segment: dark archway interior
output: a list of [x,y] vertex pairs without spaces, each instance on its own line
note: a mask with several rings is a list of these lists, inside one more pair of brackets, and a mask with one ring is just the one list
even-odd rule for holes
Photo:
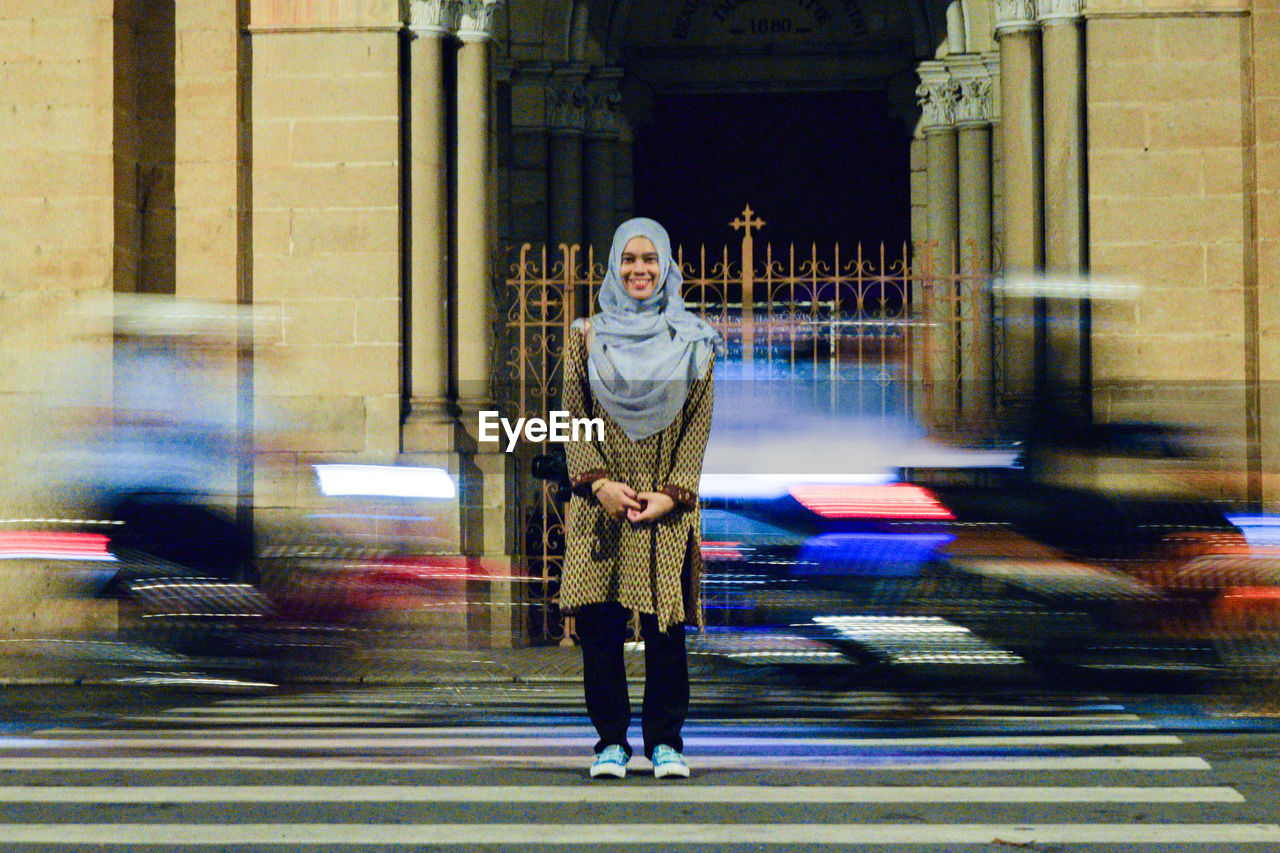
[[635,214],[653,217],[666,226],[674,242],[691,249],[701,244],[712,247],[736,243],[740,235],[728,225],[748,203],[767,224],[757,237],[779,250],[794,242],[799,247],[816,241],[820,247],[836,242],[849,251],[860,241],[867,249],[885,242],[896,256],[910,235],[909,139],[900,121],[892,116],[884,92],[855,91],[772,94],[706,94],[656,96],[652,123],[635,129]]

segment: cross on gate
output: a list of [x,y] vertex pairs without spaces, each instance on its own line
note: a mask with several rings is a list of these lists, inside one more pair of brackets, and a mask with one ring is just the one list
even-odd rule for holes
[[735,230],[741,230],[745,229],[744,235],[744,239],[750,239],[752,235],[751,232],[753,228],[757,230],[766,224],[766,222],[754,217],[754,213],[748,204],[741,215],[733,220],[730,224]]
[[763,220],[756,218],[748,203],[741,215],[729,224],[735,229],[743,231],[741,268],[742,274],[741,304],[742,308],[741,321],[742,359],[744,364],[749,365],[753,360],[755,341],[754,276],[754,266],[752,230],[757,230],[766,224]]

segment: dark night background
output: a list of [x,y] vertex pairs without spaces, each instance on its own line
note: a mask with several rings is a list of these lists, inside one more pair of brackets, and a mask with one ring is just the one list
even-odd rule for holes
[[886,97],[878,91],[786,94],[710,94],[655,97],[653,123],[637,127],[635,141],[635,212],[662,221],[675,243],[695,252],[699,243],[710,247],[736,246],[742,234],[729,226],[747,204],[768,224],[757,233],[757,252],[769,241],[777,253],[793,242],[807,254],[809,242],[818,242],[819,256],[830,257],[830,244],[839,242],[845,257],[859,241],[869,250],[884,241],[891,256],[898,256],[910,228],[909,141],[903,124],[889,115]]

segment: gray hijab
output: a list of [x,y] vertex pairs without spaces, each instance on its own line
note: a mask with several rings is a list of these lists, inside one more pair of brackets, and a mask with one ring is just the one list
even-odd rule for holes
[[[646,218],[633,218],[621,224],[614,235],[608,261],[608,267],[598,296],[599,312],[592,316],[592,338],[588,351],[589,386],[597,400],[633,442],[658,433],[672,423],[684,405],[691,382],[703,376],[722,339],[712,326],[687,311],[681,294],[682,276],[672,254],[669,236],[661,224]],[[627,294],[620,275],[621,256],[630,239],[644,235],[655,245],[659,260],[659,276],[653,292],[641,301]]]

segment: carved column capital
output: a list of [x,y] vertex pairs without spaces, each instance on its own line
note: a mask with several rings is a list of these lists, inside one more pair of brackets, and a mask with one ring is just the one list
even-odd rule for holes
[[1043,24],[1061,23],[1079,20],[1082,16],[1083,8],[1083,0],[1037,0],[1037,19]]
[[456,0],[404,0],[402,7],[403,19],[408,28],[415,33],[438,36],[448,35],[457,29],[459,21],[459,9]]
[[950,128],[954,126],[956,119],[956,110],[961,94],[959,81],[952,75],[945,63],[937,61],[927,61],[919,64],[918,71],[921,82],[916,89],[917,100],[922,110],[922,126],[925,131]]
[[486,41],[492,36],[495,14],[500,4],[500,0],[456,0],[459,11],[459,20],[457,34],[462,41]]
[[993,4],[994,20],[994,31],[997,38],[1005,34],[1033,29],[1037,26],[1038,16],[1037,0],[994,0]]
[[619,110],[622,100],[619,85],[622,75],[622,69],[614,67],[603,67],[595,70],[586,84],[586,94],[587,98],[586,131],[589,136],[615,138],[619,135]]
[[971,126],[989,124],[993,122],[995,114],[996,77],[998,73],[998,66],[993,70],[983,56],[975,54],[952,57],[947,60],[947,66],[960,88],[955,110],[955,121],[958,126]]
[[554,69],[546,91],[546,125],[553,133],[568,134],[581,134],[585,127],[589,100],[587,88],[585,84],[585,69],[576,66]]

